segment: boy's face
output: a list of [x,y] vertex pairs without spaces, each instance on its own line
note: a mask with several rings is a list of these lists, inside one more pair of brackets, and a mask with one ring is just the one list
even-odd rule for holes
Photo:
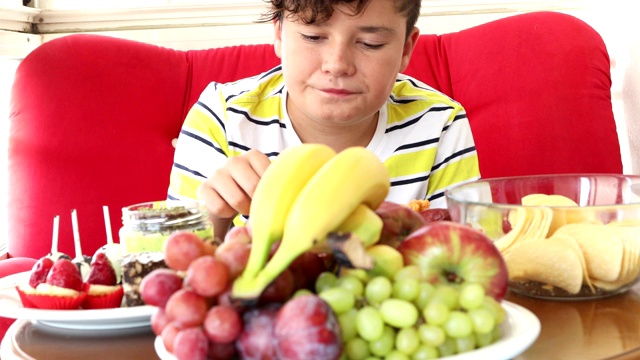
[[354,17],[345,5],[335,7],[332,17],[324,23],[307,25],[302,22],[287,19],[287,12],[281,22],[275,21],[275,51],[282,61],[285,79],[289,94],[287,107],[290,116],[298,125],[311,121],[323,126],[368,124],[388,98],[398,73],[406,68],[418,36],[418,30],[414,29],[405,41],[406,18],[396,12],[392,0],[372,0],[363,13]]

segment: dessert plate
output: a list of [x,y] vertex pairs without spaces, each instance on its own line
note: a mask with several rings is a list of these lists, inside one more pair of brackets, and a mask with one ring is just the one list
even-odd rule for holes
[[[507,314],[505,321],[501,324],[501,328],[503,335],[500,340],[488,346],[468,352],[447,357],[439,358],[443,360],[471,360],[484,359],[503,360],[512,359],[521,354],[532,345],[539,335],[541,328],[540,320],[529,310],[519,305],[504,300],[502,304]],[[170,353],[165,348],[160,337],[156,337],[154,344],[157,355],[163,360],[175,360],[176,358]]]
[[150,319],[156,307],[148,306],[126,307],[109,309],[75,310],[53,310],[24,308],[15,289],[16,285],[28,283],[30,272],[24,272],[5,277],[0,279],[0,317],[29,320],[37,322],[52,328],[56,328],[73,330],[102,331],[107,330],[146,327],[150,326]]

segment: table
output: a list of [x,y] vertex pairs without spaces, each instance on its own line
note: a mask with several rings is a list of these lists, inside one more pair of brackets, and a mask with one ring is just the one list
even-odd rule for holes
[[[627,360],[640,358],[640,284],[624,294],[594,301],[576,301],[568,302],[539,300],[509,293],[506,299],[528,308],[540,319],[542,326],[540,335],[534,344],[524,353],[514,360],[593,359],[608,359]],[[112,334],[105,337],[82,334],[76,335],[62,335],[49,332],[28,321],[18,321],[9,329],[2,344],[3,356],[9,351],[12,356],[1,360],[18,359],[45,359],[49,360],[62,359],[89,359],[93,360],[108,359],[159,359],[153,347],[154,335],[148,327],[132,333]]]

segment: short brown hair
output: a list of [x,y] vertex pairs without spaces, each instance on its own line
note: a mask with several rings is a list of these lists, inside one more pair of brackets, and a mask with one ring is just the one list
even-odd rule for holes
[[[275,20],[282,21],[285,10],[296,20],[300,20],[307,24],[312,24],[321,23],[331,18],[335,6],[341,4],[349,5],[352,10],[351,16],[355,16],[363,12],[370,0],[265,0],[271,5],[269,10],[263,14],[260,20],[262,22],[269,22]],[[396,11],[406,17],[407,20],[405,37],[409,34],[415,25],[420,14],[421,0],[393,0],[395,5]]]

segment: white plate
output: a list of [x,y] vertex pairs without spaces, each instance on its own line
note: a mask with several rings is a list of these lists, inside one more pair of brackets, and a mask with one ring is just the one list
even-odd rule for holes
[[521,354],[532,345],[539,335],[541,328],[540,320],[529,310],[519,305],[503,300],[502,305],[507,314],[505,321],[501,324],[502,338],[498,341],[488,346],[473,351],[442,358],[448,360],[474,360],[481,359],[504,360],[512,359]]
[[15,289],[15,285],[28,284],[29,272],[24,272],[5,277],[0,279],[0,317],[31,320],[53,328],[76,330],[107,330],[146,327],[150,326],[150,319],[156,307],[148,306],[127,307],[108,309],[82,310],[53,310],[24,308]]
[[[476,360],[481,359],[504,360],[512,359],[522,353],[532,345],[539,335],[541,328],[540,320],[529,310],[519,305],[504,300],[502,304],[507,314],[505,321],[501,324],[501,328],[503,335],[500,340],[488,346],[473,351],[442,358],[448,360]],[[154,344],[155,350],[161,360],[175,360],[174,356],[166,350],[160,337],[156,337]]]

